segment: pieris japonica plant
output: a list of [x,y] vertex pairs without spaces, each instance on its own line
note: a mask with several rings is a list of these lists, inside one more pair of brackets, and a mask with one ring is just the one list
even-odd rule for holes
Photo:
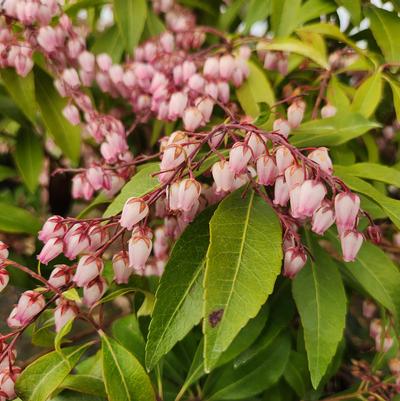
[[346,400],[400,400],[400,272],[398,266],[400,251],[400,161],[398,149],[400,110],[400,3],[356,0],[211,0],[1,0],[0,5],[0,296],[2,320],[0,339],[0,400],[44,401],[85,400],[91,401]]

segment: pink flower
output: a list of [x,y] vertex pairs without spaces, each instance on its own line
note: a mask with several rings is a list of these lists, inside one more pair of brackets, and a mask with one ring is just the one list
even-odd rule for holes
[[278,176],[275,182],[274,193],[274,198],[273,202],[275,205],[286,206],[287,203],[289,199],[289,188],[286,182],[285,181],[283,176]]
[[63,237],[67,230],[66,224],[63,224],[64,219],[60,216],[52,216],[44,224],[42,229],[39,233],[38,237],[42,242],[46,242],[52,238],[58,238]]
[[0,265],[2,264],[2,260],[7,259],[9,255],[8,247],[4,242],[0,241]]
[[246,142],[247,144],[250,148],[252,152],[252,156],[254,160],[255,160],[263,154],[266,150],[266,148],[264,140],[258,135],[254,133],[250,133],[246,135]]
[[287,139],[291,131],[291,127],[288,121],[283,119],[278,119],[274,121],[273,126],[273,130],[278,132],[281,135]]
[[77,125],[81,122],[80,117],[79,111],[76,106],[70,104],[65,107],[62,112],[65,118],[73,125]]
[[256,167],[257,169],[257,180],[259,184],[264,185],[274,185],[278,172],[274,159],[270,156],[264,155],[257,159]]
[[80,85],[80,82],[79,77],[77,71],[73,68],[68,68],[63,71],[62,76],[63,80],[67,86],[68,85],[71,89],[78,89]]
[[296,165],[292,165],[286,169],[284,173],[285,179],[288,185],[289,189],[290,190],[303,183],[306,177],[306,171],[302,166]]
[[37,258],[41,263],[46,265],[52,260],[62,253],[64,248],[64,243],[62,239],[60,238],[50,238],[45,244],[41,251],[37,257]]
[[289,150],[289,149],[284,146],[279,146],[276,150],[275,156],[277,168],[278,168],[278,172],[279,174],[283,174],[286,169],[294,163],[294,158],[292,154]]
[[363,238],[362,234],[354,230],[346,230],[340,235],[341,247],[342,247],[343,259],[346,262],[351,262],[355,260],[358,253],[361,247],[363,242]]
[[202,92],[204,88],[205,82],[204,78],[199,74],[193,74],[189,79],[188,83],[188,87],[192,90],[196,92]]
[[363,302],[362,307],[363,316],[368,319],[369,319],[373,318],[378,309],[374,302],[371,301],[367,299],[366,298]]
[[9,281],[9,274],[6,269],[2,268],[0,268],[0,293],[6,287]]
[[84,296],[83,298],[83,302],[86,306],[91,307],[97,302],[98,302],[107,290],[108,287],[106,281],[100,276],[90,282],[84,286],[83,291]]
[[212,168],[212,175],[216,185],[216,190],[219,192],[229,192],[232,188],[234,179],[234,175],[230,169],[228,163],[224,160],[215,163]]
[[128,244],[129,254],[129,264],[134,270],[140,274],[142,274],[145,268],[145,265],[150,254],[152,249],[152,242],[147,236],[138,234],[134,236],[130,239]]
[[142,220],[147,216],[149,212],[149,208],[146,202],[142,198],[138,198],[132,197],[127,200],[123,208],[120,220],[120,225],[125,228],[131,231],[132,227]]
[[336,195],[334,203],[335,204],[336,224],[338,228],[339,233],[344,231],[353,229],[356,223],[358,214],[360,207],[360,198],[353,193],[349,192],[344,192]]
[[235,68],[235,61],[233,57],[229,54],[222,56],[219,61],[219,72],[220,76],[222,79],[229,80],[231,77]]
[[52,52],[56,49],[58,41],[57,40],[57,34],[53,27],[47,26],[39,28],[39,34],[38,32],[37,40],[40,46],[47,52]]
[[299,211],[300,195],[301,191],[301,187],[300,185],[296,185],[293,189],[290,190],[289,194],[291,215],[296,219],[300,219],[304,217]]
[[332,162],[330,158],[328,153],[328,149],[324,147],[321,147],[311,152],[308,156],[308,158],[318,164],[321,169],[325,172],[329,174],[332,174],[333,168]]
[[73,280],[77,285],[78,287],[82,287],[86,285],[102,273],[104,266],[102,259],[91,255],[85,255],[79,260],[75,274]]
[[73,275],[72,269],[70,266],[62,264],[58,265],[55,265],[48,280],[49,284],[56,288],[60,288],[70,283],[72,278],[72,273]]
[[217,83],[218,91],[218,98],[221,102],[225,104],[228,103],[230,96],[230,90],[228,82],[220,81]]
[[303,268],[307,260],[307,256],[305,252],[299,248],[293,247],[285,250],[284,263],[284,269],[283,273],[285,277],[294,278],[299,271]]
[[336,107],[328,103],[321,109],[321,116],[322,118],[326,118],[333,117],[335,114],[336,116],[337,111]]
[[311,217],[315,211],[315,210],[319,208],[326,194],[326,189],[324,185],[320,182],[315,180],[307,180],[302,183],[300,187],[298,210],[299,213],[304,216]]
[[96,59],[98,67],[104,72],[108,72],[112,65],[112,61],[111,57],[107,54],[106,53],[102,53],[102,54],[97,55]]
[[154,235],[155,233],[155,239],[153,244],[153,248],[154,254],[156,258],[161,258],[168,255],[168,253],[169,245],[165,227],[159,227],[155,230]]
[[57,307],[54,312],[55,326],[56,332],[60,332],[63,327],[71,320],[75,319],[79,312],[79,310],[75,303],[68,301],[61,301]]
[[114,255],[112,260],[114,275],[114,281],[118,284],[127,284],[132,273],[133,269],[129,265],[129,254],[125,251],[120,251]]
[[214,101],[210,98],[206,97],[207,98],[198,98],[195,103],[195,104],[197,108],[201,113],[203,117],[203,121],[207,122],[210,121],[214,105]]
[[99,190],[103,188],[105,181],[105,174],[101,167],[98,166],[94,166],[89,168],[86,173],[86,177],[88,181],[95,191]]
[[[8,367],[0,372],[0,392],[4,394],[8,400],[14,399],[16,397],[15,388],[15,383],[21,372],[21,368],[19,367],[13,366],[11,371]],[[5,399],[2,395],[1,399]]]
[[108,232],[106,228],[105,228],[101,225],[93,225],[89,230],[88,234],[90,242],[90,245],[88,249],[89,252],[93,252],[97,250],[100,246],[104,244],[108,238]]
[[36,316],[45,306],[46,302],[42,294],[34,291],[25,291],[20,297],[17,305],[15,311],[14,319],[19,322],[21,326],[23,326],[30,322],[32,318]]
[[184,126],[187,131],[194,131],[202,124],[203,120],[203,115],[200,110],[196,107],[188,107],[184,112],[183,116],[183,120]]
[[317,234],[322,235],[334,224],[335,220],[335,216],[333,208],[329,205],[323,204],[320,208],[315,211],[312,217],[312,231]]
[[191,210],[193,206],[199,198],[201,191],[201,184],[194,179],[190,178],[191,179],[184,179],[179,183],[178,204],[178,208],[185,212],[187,212]]
[[170,98],[168,115],[169,119],[174,120],[177,118],[182,116],[185,109],[187,105],[188,99],[186,94],[182,92],[174,92]]
[[80,65],[83,70],[87,72],[91,72],[94,71],[95,67],[96,60],[94,55],[88,51],[84,51],[79,55],[78,60]]
[[238,174],[242,173],[247,170],[247,165],[252,157],[252,152],[250,147],[246,144],[241,142],[236,142],[233,146],[230,151],[229,156],[229,168],[234,174]]
[[214,57],[209,57],[205,60],[204,64],[203,71],[204,76],[211,79],[218,79],[219,75],[219,62],[218,58]]
[[64,238],[64,253],[67,258],[71,260],[75,259],[79,255],[89,250],[90,244],[90,240],[85,226],[76,226],[70,230]]
[[289,124],[292,128],[294,128],[298,127],[303,119],[306,106],[306,104],[301,100],[295,100],[289,107],[287,111],[287,115]]

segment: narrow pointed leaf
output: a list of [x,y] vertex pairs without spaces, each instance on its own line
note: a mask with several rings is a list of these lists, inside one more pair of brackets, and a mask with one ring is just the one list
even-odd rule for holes
[[206,371],[210,370],[217,362],[222,352],[226,350],[234,338],[250,319],[257,315],[260,308],[272,291],[276,278],[280,271],[282,258],[281,239],[281,229],[279,221],[274,211],[261,197],[257,196],[251,190],[243,200],[242,190],[238,190],[222,201],[210,222],[210,244],[207,255],[205,280],[203,333],[205,333],[205,346],[204,350]]
[[11,233],[25,233],[32,234],[36,235],[38,231],[41,227],[41,222],[38,217],[26,210],[4,202],[0,202],[0,231]]
[[372,115],[382,99],[382,74],[378,72],[372,75],[365,80],[356,91],[351,108],[352,111],[357,112],[368,118]]

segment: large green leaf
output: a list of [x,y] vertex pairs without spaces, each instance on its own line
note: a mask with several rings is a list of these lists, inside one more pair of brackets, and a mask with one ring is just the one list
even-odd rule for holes
[[24,209],[15,206],[4,202],[0,202],[0,231],[11,233],[23,233],[36,234],[41,227],[41,223],[39,219],[34,215]]
[[293,282],[293,294],[301,319],[304,330],[304,337],[313,388],[317,388],[335,354],[339,343],[343,335],[343,330],[345,326],[346,306],[346,297],[341,277],[337,266],[326,252],[319,247],[315,241],[307,241],[314,260],[309,260],[305,267],[299,272]]
[[244,32],[246,34],[248,33],[255,22],[265,20],[271,12],[272,0],[250,0],[244,21],[245,25]]
[[55,351],[45,355],[37,359],[24,370],[18,379],[16,385],[17,394],[25,401],[46,401],[51,395],[62,383],[87,349],[92,343],[79,346],[63,348],[63,355]]
[[298,26],[306,22],[317,18],[319,19],[321,15],[330,13],[334,12],[336,8],[334,3],[329,0],[307,0],[301,7],[300,12],[298,16]]
[[185,231],[175,244],[156,293],[156,300],[151,321],[146,349],[146,365],[148,369],[152,369],[162,356],[166,354],[170,349],[190,331],[192,327],[200,322],[202,315],[202,301],[203,293],[202,284],[204,273],[204,264],[209,242],[209,222],[216,208],[212,207],[206,209]]
[[138,44],[145,25],[147,14],[147,4],[146,0],[114,0],[114,13],[118,27],[122,36],[125,46],[126,51],[131,54]]
[[385,75],[384,74],[384,78],[389,82],[392,92],[393,96],[393,103],[396,114],[397,120],[400,120],[400,84],[396,81],[392,79]]
[[327,89],[327,98],[330,104],[334,105],[340,112],[348,112],[350,104],[350,101],[347,96],[345,91],[344,91],[342,86],[337,78],[338,77],[333,76],[330,80]]
[[223,367],[222,373],[218,378],[214,385],[206,389],[205,396],[208,401],[246,399],[261,392],[275,384],[283,374],[288,360],[291,346],[289,335],[280,335],[269,347],[259,354],[254,357],[249,363],[238,368],[231,367]]
[[254,118],[258,117],[259,113],[259,107],[258,103],[266,102],[271,107],[275,102],[274,92],[268,79],[263,70],[250,60],[248,64],[249,66],[250,74],[248,78],[240,87],[235,90],[240,104],[246,114]]
[[353,112],[357,112],[368,118],[372,115],[382,99],[382,75],[380,72],[376,72],[365,80],[360,86],[355,93],[351,109]]
[[276,278],[280,271],[282,255],[281,242],[281,229],[279,221],[273,209],[260,197],[250,191],[243,200],[242,195],[242,190],[238,190],[222,201],[210,222],[210,244],[207,255],[205,281],[203,330],[205,334],[205,345],[204,350],[206,371],[210,370],[217,362],[222,352],[226,350],[232,341],[249,319],[255,316],[272,291]]
[[33,72],[31,72],[24,78],[17,74],[14,69],[9,68],[7,69],[2,69],[1,74],[2,81],[14,102],[27,117],[30,121],[35,122],[36,114],[35,85]]
[[0,166],[0,182],[13,177],[17,176],[17,172],[12,168],[7,166],[1,165]]
[[68,375],[62,383],[60,387],[71,390],[81,393],[88,394],[96,396],[106,397],[106,394],[104,384],[101,378],[93,375],[82,375],[79,374],[75,375]]
[[290,138],[290,142],[298,147],[311,146],[334,146],[342,144],[350,140],[362,135],[372,129],[380,126],[380,125],[367,119],[359,113],[348,113],[344,114],[338,114],[333,117],[318,120],[314,120],[303,123],[299,128],[293,130],[293,134]]
[[370,21],[370,26],[373,34],[385,58],[386,62],[391,63],[396,63],[400,62],[400,43],[398,39],[400,36],[400,28],[398,15],[392,12],[387,11],[380,8],[372,7],[368,7],[365,11],[365,15]]
[[34,132],[30,132],[25,129],[19,131],[17,138],[14,156],[18,170],[23,181],[32,194],[38,186],[39,178],[42,168],[43,168],[44,156],[42,144],[39,138]]
[[78,162],[80,154],[80,145],[81,141],[80,132],[80,128],[71,125],[62,114],[63,108],[67,105],[67,101],[59,96],[54,87],[52,78],[40,69],[38,67],[35,71],[35,82],[37,102],[41,111],[41,116],[51,136],[67,157],[71,159],[74,163]]
[[156,401],[155,394],[149,377],[136,358],[126,349],[116,341],[108,337],[103,333],[101,333],[103,375],[107,394],[109,401]]
[[300,13],[301,5],[301,0],[272,0],[271,24],[275,37],[285,37],[290,35],[297,26]]
[[307,361],[307,357],[304,353],[300,353],[292,350],[284,373],[284,377],[287,382],[293,389],[300,398],[300,399],[304,399],[304,396],[311,386],[308,369]]

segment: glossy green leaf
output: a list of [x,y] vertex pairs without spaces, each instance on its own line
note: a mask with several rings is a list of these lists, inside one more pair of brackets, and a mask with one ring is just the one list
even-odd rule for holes
[[286,381],[293,389],[300,398],[303,399],[306,393],[311,387],[309,375],[306,355],[292,350],[290,354],[289,360],[285,368],[284,377]]
[[300,12],[298,18],[298,26],[304,23],[317,18],[319,19],[321,15],[329,14],[335,11],[336,7],[330,0],[307,0],[301,7]]
[[35,81],[33,72],[31,72],[24,78],[17,74],[13,68],[1,69],[1,77],[4,85],[15,103],[31,122],[35,122],[37,109],[35,94]]
[[74,318],[72,318],[66,323],[56,335],[54,341],[54,347],[57,352],[62,355],[64,354],[62,349],[61,348],[62,343],[65,337],[66,336],[71,332],[74,320]]
[[146,0],[114,0],[114,13],[117,24],[125,44],[125,50],[130,54],[132,54],[134,50],[139,43],[145,24],[147,15],[147,4]]
[[26,210],[4,202],[0,202],[0,231],[11,233],[20,233],[37,234],[41,227],[41,222],[37,217]]
[[248,62],[250,74],[248,78],[240,87],[236,89],[236,94],[241,106],[247,115],[257,118],[259,114],[259,107],[258,103],[265,103],[271,106],[275,103],[275,99],[274,92],[268,79],[263,70],[258,65],[251,61]]
[[281,229],[279,221],[274,211],[261,197],[257,196],[251,190],[243,200],[240,188],[222,201],[210,222],[210,245],[207,253],[206,268],[204,283],[204,310],[203,331],[205,335],[205,345],[204,350],[206,371],[210,370],[217,362],[222,352],[226,350],[231,342],[250,318],[256,316],[261,306],[272,291],[276,278],[280,271],[282,255],[281,242]]
[[270,118],[271,112],[271,110],[268,104],[264,102],[262,102],[258,104],[259,108],[259,114],[257,118],[253,121],[253,124],[257,126],[262,126],[267,123],[269,118]]
[[116,341],[101,332],[103,374],[106,391],[109,401],[154,401],[156,400],[154,391],[148,375],[135,357],[125,348]]
[[164,355],[180,340],[190,331],[192,327],[200,322],[202,315],[202,301],[203,293],[202,284],[204,273],[204,264],[209,242],[209,222],[215,208],[207,208],[186,230],[175,244],[156,293],[156,299],[146,347],[146,367],[151,370],[160,359]]
[[330,104],[334,105],[338,110],[340,112],[348,112],[350,105],[350,101],[338,80],[334,75],[330,80],[327,89],[327,98]]
[[0,165],[0,182],[13,177],[17,176],[17,172],[12,168],[7,166]]
[[70,347],[63,350],[63,357],[56,350],[38,358],[23,371],[16,384],[16,390],[18,395],[25,401],[46,401],[51,395],[61,384],[65,379],[84,353],[92,343],[80,346]]
[[310,59],[320,66],[324,68],[328,68],[328,63],[325,56],[321,51],[309,44],[294,38],[277,38],[268,43],[263,43],[258,46],[258,48],[265,50],[285,51],[298,54]]
[[95,54],[107,53],[112,59],[116,63],[120,62],[124,49],[124,42],[121,34],[117,26],[114,25],[103,32],[97,36],[91,49],[91,51]]
[[50,134],[56,143],[67,157],[71,159],[75,163],[79,162],[80,150],[81,137],[80,128],[71,125],[62,114],[63,108],[67,105],[67,101],[61,97],[56,91],[54,87],[52,78],[40,69],[35,69],[35,76],[36,97],[41,113],[42,118]]
[[300,13],[301,5],[301,0],[272,0],[271,24],[273,33],[275,37],[285,37],[290,35],[297,26]]
[[67,389],[86,394],[103,397],[107,397],[106,396],[105,388],[102,379],[96,376],[88,375],[77,375],[73,375],[67,376],[65,380],[62,383],[60,387],[64,389]]
[[114,338],[119,342],[139,360],[141,364],[144,364],[145,356],[145,341],[141,332],[138,320],[135,314],[130,314],[120,318],[115,321],[112,326],[112,333]]
[[292,131],[292,135],[290,138],[290,142],[298,147],[313,146],[334,146],[342,144],[362,135],[372,129],[381,126],[377,123],[367,119],[359,113],[347,113],[345,114],[338,114],[333,117],[318,120],[314,120],[303,123],[300,127]]
[[301,319],[304,330],[304,337],[313,388],[317,388],[336,352],[339,343],[342,338],[345,325],[346,309],[346,297],[341,277],[337,266],[332,260],[328,253],[320,248],[315,241],[307,241],[314,260],[309,260],[305,267],[299,272],[293,281],[293,294]]
[[16,146],[14,156],[19,173],[23,181],[29,190],[32,194],[37,188],[44,161],[44,155],[41,141],[36,134],[25,129],[19,131],[16,142]]
[[383,77],[389,82],[392,91],[393,97],[393,103],[396,114],[397,119],[399,120],[400,118],[400,83],[391,79],[386,76]]
[[386,62],[391,63],[396,63],[400,62],[400,43],[398,39],[400,36],[400,26],[398,22],[398,15],[394,13],[373,6],[365,9],[364,14],[370,21],[370,28],[385,58]]
[[368,118],[372,115],[382,99],[382,91],[383,87],[382,82],[382,75],[380,72],[376,72],[365,80],[359,87],[356,92],[350,109],[354,112],[357,112]]
[[214,386],[207,390],[205,396],[208,401],[247,399],[267,389],[276,383],[283,374],[288,360],[291,346],[289,335],[281,335],[265,350],[261,353],[255,356],[248,364],[235,369],[234,367],[224,367],[222,373],[218,378]]

